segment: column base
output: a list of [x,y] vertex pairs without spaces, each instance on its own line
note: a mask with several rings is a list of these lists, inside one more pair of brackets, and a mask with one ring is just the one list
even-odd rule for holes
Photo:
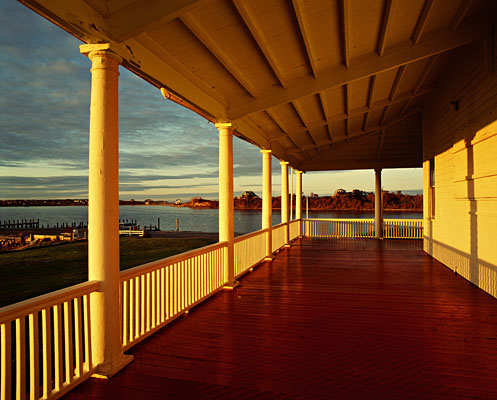
[[226,290],[234,290],[238,285],[239,287],[239,281],[236,281],[235,279],[235,281],[227,283],[223,286],[223,289]]
[[118,373],[121,369],[125,368],[128,364],[132,362],[134,358],[132,355],[125,355],[123,354],[121,358],[112,362],[106,363],[101,365],[97,367],[95,372],[92,377],[100,379],[108,379]]
[[269,261],[267,262],[273,261],[274,257],[273,256],[269,256],[267,257],[266,257],[262,260],[265,261]]
[[286,244],[282,247],[289,248],[291,247],[291,244]]

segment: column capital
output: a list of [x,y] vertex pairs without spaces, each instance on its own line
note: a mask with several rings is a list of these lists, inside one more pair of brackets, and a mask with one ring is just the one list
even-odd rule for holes
[[287,161],[280,161],[280,164],[283,165],[287,165],[290,163]]
[[117,49],[110,43],[100,43],[96,44],[88,44],[80,45],[80,53],[85,55],[92,60],[97,56],[109,57],[120,63],[122,62],[122,57],[117,53]]
[[304,171],[296,170],[295,169],[295,173],[298,174],[302,174],[303,172]]
[[272,150],[262,149],[259,151],[263,154],[272,154]]
[[234,125],[230,122],[218,122],[214,124],[217,129],[226,128],[232,128],[233,126]]

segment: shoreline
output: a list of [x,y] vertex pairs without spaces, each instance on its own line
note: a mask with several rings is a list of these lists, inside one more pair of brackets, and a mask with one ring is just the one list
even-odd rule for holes
[[[202,209],[218,209],[218,207],[202,207],[185,205],[181,205],[161,203],[162,204],[120,204],[120,206],[165,206],[179,208]],[[68,205],[30,205],[26,206],[22,205],[0,205],[0,208],[15,208],[38,207],[89,207],[86,205],[66,204]],[[374,209],[364,208],[357,209],[355,208],[340,209],[324,208],[308,208],[309,211],[334,211],[332,212],[343,211],[374,212]],[[400,209],[384,208],[383,211],[393,212],[391,211],[423,213],[423,209],[419,209],[415,208],[411,209]],[[262,208],[254,207],[253,208],[247,207],[236,207],[233,209],[238,210],[262,211]],[[281,208],[272,207],[272,210],[281,210]],[[302,208],[302,211],[305,211],[305,208]]]

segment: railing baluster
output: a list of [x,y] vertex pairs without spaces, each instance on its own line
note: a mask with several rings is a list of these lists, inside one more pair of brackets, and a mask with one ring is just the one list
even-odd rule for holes
[[122,297],[122,319],[121,317],[122,325],[122,342],[125,347],[129,343],[128,338],[128,324],[129,304],[128,281],[123,281],[121,285]]
[[75,353],[75,377],[81,377],[83,370],[82,347],[83,344],[82,341],[81,310],[81,306],[80,297],[73,298],[74,314],[74,333],[75,341],[74,339]]
[[134,331],[135,323],[135,314],[136,316],[135,307],[135,292],[136,288],[134,283],[136,279],[132,278],[127,281],[129,286],[129,341],[130,343],[134,341],[135,335],[135,329]]
[[63,372],[63,355],[62,322],[62,318],[61,305],[56,303],[53,308],[54,330],[53,334],[54,336],[54,390],[57,391],[61,390],[63,383],[64,379]]
[[50,308],[45,308],[41,310],[42,314],[42,331],[43,353],[43,395],[46,399],[51,395],[52,391],[52,382],[51,359],[51,327]]
[[38,400],[40,396],[39,391],[39,345],[38,336],[39,332],[38,325],[38,312],[29,314],[29,336],[30,358],[29,356],[30,364],[30,400]]
[[0,367],[1,372],[0,375],[1,390],[0,397],[1,400],[11,400],[11,370],[12,366],[11,353],[11,322],[1,324],[0,331],[1,354]]
[[90,305],[90,295],[83,295],[84,323],[85,349],[85,370],[89,372],[92,368],[91,347],[91,328]]
[[71,382],[73,377],[73,353],[72,314],[71,305],[69,301],[65,301],[64,304],[64,332],[65,354],[65,361],[66,377],[65,381],[67,384]]
[[16,328],[16,398],[22,400],[26,399],[26,359],[25,357],[26,353],[25,330],[25,317],[21,316],[15,320]]

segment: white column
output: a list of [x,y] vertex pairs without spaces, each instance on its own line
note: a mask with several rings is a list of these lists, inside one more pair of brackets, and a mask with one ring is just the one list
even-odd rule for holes
[[282,160],[281,165],[281,222],[286,224],[285,227],[285,246],[289,247],[289,228],[288,224],[289,218],[288,196],[289,198],[288,187],[288,162]]
[[273,259],[272,254],[272,166],[271,168],[272,160],[272,150],[261,150],[263,162],[263,186],[262,209],[262,229],[267,229],[268,231],[266,237],[266,256],[265,260],[269,261]]
[[379,169],[375,169],[375,238],[379,239],[383,238],[383,213],[382,200],[381,177],[381,168],[377,168]]
[[302,171],[296,170],[296,209],[295,216],[297,221],[298,219],[299,232],[299,236],[303,235],[302,234],[302,220],[301,222],[302,216]]
[[118,82],[120,57],[109,49],[109,44],[80,45],[81,52],[89,57],[92,62],[91,72],[92,76],[91,89],[89,155],[88,258],[89,280],[97,280],[101,282],[100,292],[90,294],[91,312],[92,360],[97,366],[96,375],[109,378],[131,361],[132,357],[123,355],[120,333],[120,284],[119,261],[119,175],[118,132]]
[[233,137],[231,129],[232,123],[218,123],[214,126],[219,130],[219,242],[227,242],[227,246],[224,253],[224,273],[225,289],[234,289],[239,283],[235,280],[234,265],[234,201],[233,178]]

